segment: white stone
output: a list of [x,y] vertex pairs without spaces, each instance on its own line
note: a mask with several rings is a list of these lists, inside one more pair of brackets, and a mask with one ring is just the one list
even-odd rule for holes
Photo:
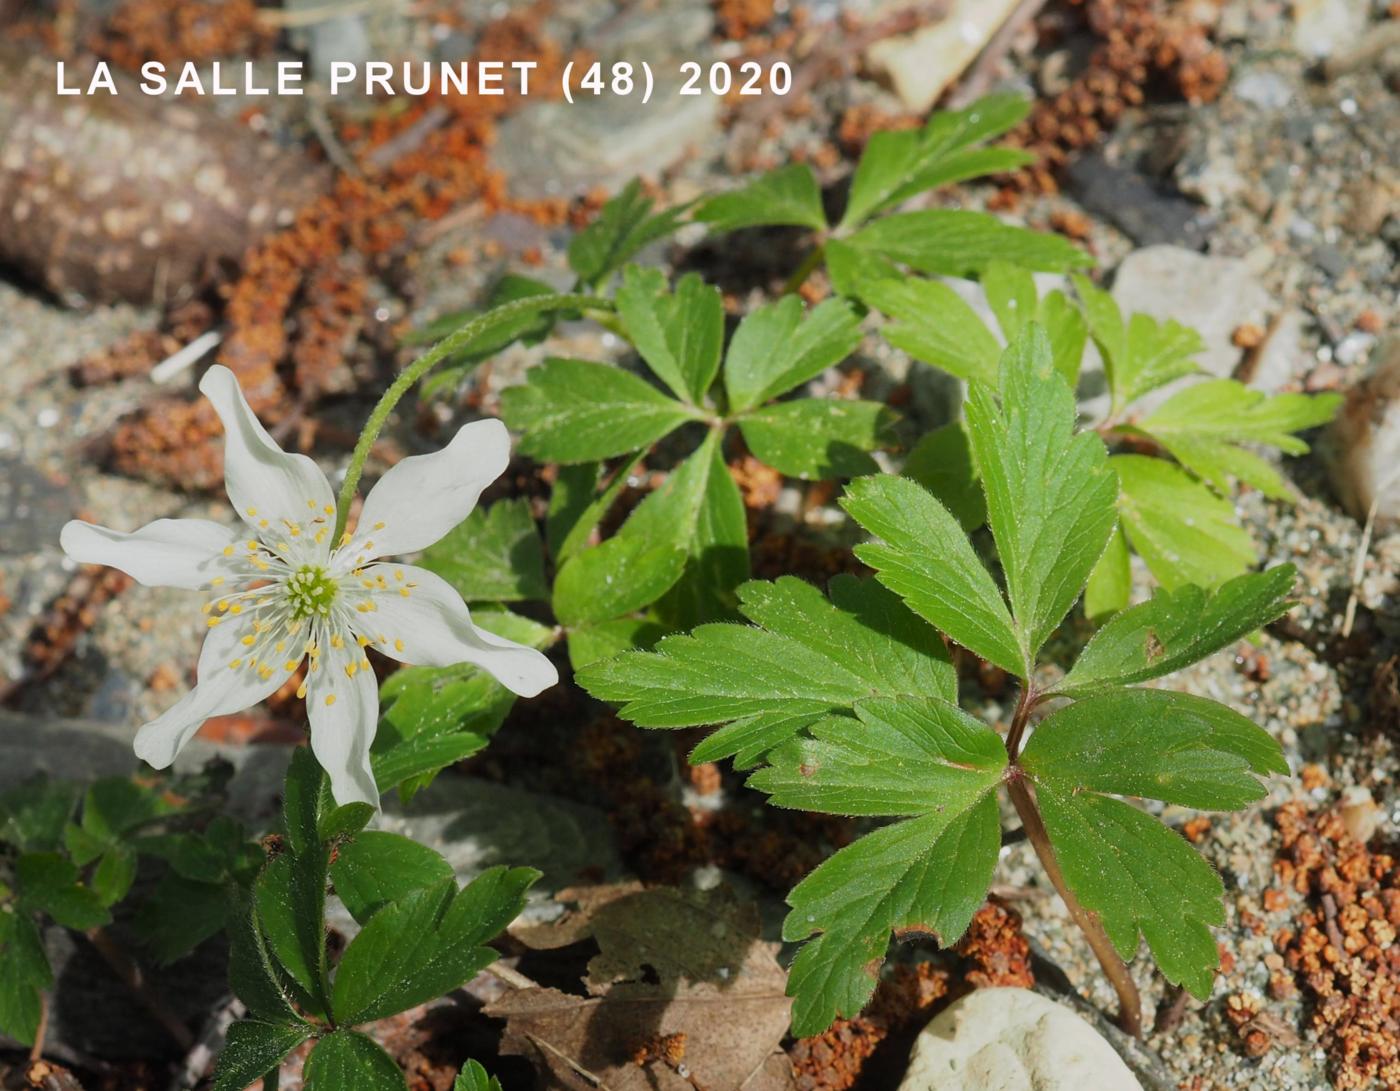
[[[1265,328],[1271,300],[1245,259],[1211,256],[1171,245],[1156,245],[1137,250],[1122,261],[1114,278],[1112,292],[1125,317],[1139,311],[1159,320],[1173,319],[1200,332],[1206,349],[1195,358],[1205,373],[1220,378],[1232,377],[1243,351],[1231,341],[1236,328],[1248,322]],[[1137,403],[1144,413],[1178,388],[1174,384]]]
[[1034,992],[1013,988],[980,989],[950,1005],[921,1032],[915,1043],[910,1065],[898,1091],[1143,1091],[1139,1082],[1106,1040],[1070,1010]]
[[[939,19],[908,34],[881,39],[867,48],[865,58],[868,68],[891,87],[905,108],[914,113],[926,113],[947,87],[963,73],[1018,4],[1019,0],[958,0]],[[879,10],[882,15],[911,5],[883,5]]]
[[1374,501],[1377,529],[1388,530],[1400,525],[1400,335],[1391,335],[1374,347],[1369,374],[1350,391],[1329,432],[1323,449],[1340,499],[1355,519],[1365,520]]

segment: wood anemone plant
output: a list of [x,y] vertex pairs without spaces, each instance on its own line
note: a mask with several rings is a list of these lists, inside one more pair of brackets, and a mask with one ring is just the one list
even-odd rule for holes
[[[1222,880],[1185,840],[1125,797],[1215,810],[1239,809],[1266,795],[1262,777],[1289,772],[1278,744],[1256,724],[1222,704],[1188,694],[1140,687],[1225,647],[1284,613],[1295,575],[1290,565],[1239,577],[1211,592],[1186,584],[1119,613],[1102,627],[1058,681],[1043,682],[1037,656],[1081,594],[1115,527],[1117,486],[1102,439],[1092,431],[1075,434],[1076,404],[1043,331],[1032,322],[1003,355],[997,384],[974,383],[966,404],[966,427],[1002,575],[1000,586],[949,509],[916,482],[887,473],[858,478],[848,486],[841,505],[876,540],[855,549],[876,578],[837,577],[827,595],[792,577],[740,587],[741,611],[754,625],[709,624],[581,671],[580,684],[643,727],[721,724],[691,755],[696,762],[732,757],[776,806],[891,820],[833,855],[793,889],[783,938],[806,941],[790,968],[794,1034],[812,1035],[867,1002],[893,932],[911,928],[953,942],[986,896],[1002,842],[996,789],[1004,786],[1038,857],[1119,995],[1121,1025],[1135,1035],[1142,1029],[1139,994],[1126,965],[1143,937],[1166,978],[1205,999],[1219,955],[1209,926],[1224,923]],[[1021,691],[1006,737],[957,706],[957,678],[940,634],[1021,680]]]

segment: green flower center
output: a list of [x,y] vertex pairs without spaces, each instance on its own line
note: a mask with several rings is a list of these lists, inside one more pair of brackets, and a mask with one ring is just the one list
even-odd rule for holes
[[293,620],[300,620],[312,616],[327,617],[338,592],[337,584],[322,567],[315,565],[304,565],[286,581],[286,592]]

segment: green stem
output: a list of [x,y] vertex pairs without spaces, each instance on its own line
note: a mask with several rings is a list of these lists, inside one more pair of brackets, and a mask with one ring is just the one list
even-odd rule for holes
[[609,300],[584,293],[529,297],[499,306],[473,319],[443,339],[403,370],[384,393],[370,415],[352,453],[338,497],[338,510],[333,542],[338,542],[344,533],[351,503],[355,495],[365,461],[387,418],[404,394],[431,369],[497,325],[522,316],[558,310],[614,310],[614,304]]
[[825,244],[817,246],[811,251],[785,284],[783,290],[783,295],[794,294],[799,290],[809,277],[825,260]]

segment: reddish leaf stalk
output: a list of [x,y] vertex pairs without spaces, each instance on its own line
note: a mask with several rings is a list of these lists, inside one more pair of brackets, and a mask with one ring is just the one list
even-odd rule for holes
[[1032,710],[1039,696],[1029,682],[1021,694],[1006,740],[1010,765],[1006,782],[1007,790],[1021,820],[1023,829],[1049,879],[1085,937],[1119,999],[1118,1021],[1123,1030],[1139,1040],[1142,1036],[1141,997],[1129,971],[1096,915],[1082,905],[1065,881],[1029,782],[1018,763],[1020,745]]

